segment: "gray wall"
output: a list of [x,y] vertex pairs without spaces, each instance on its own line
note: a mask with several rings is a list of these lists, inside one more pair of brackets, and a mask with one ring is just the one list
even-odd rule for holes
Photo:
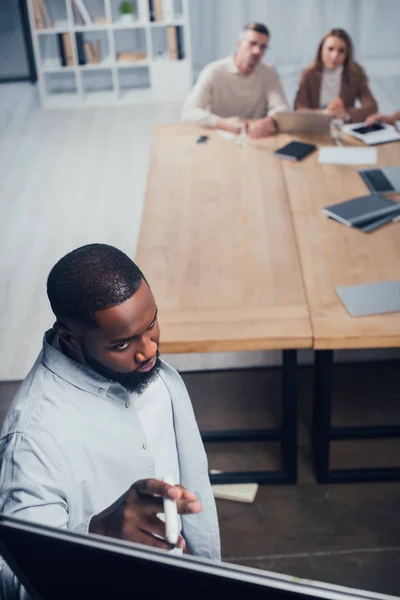
[[333,27],[344,27],[352,36],[356,51],[356,59],[363,63],[384,59],[398,59],[400,68],[400,48],[398,28],[400,21],[400,0],[395,0],[189,0],[191,17],[192,48],[195,71],[197,71],[210,61],[231,53],[235,46],[237,35],[244,23],[251,21],[260,21],[265,23],[271,31],[271,41],[266,60],[281,69],[288,71],[298,69],[308,64],[314,56],[318,43],[326,31]]

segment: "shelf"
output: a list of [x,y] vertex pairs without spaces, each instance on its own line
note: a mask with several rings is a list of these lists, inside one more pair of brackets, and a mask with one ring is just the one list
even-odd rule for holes
[[107,56],[99,63],[89,63],[82,65],[61,66],[59,59],[47,59],[43,60],[43,73],[74,71],[72,70],[92,70],[115,67],[124,69],[127,68],[132,68],[149,67],[150,62],[146,60],[134,62],[114,61],[111,56]]
[[50,94],[46,95],[45,104],[46,108],[51,109],[66,109],[77,108],[81,106],[82,102],[81,96],[77,93],[66,93],[62,94]]
[[115,63],[112,58],[111,56],[106,56],[98,63],[87,63],[83,65],[79,65],[78,68],[84,70],[93,70],[106,68],[110,68],[115,65]]
[[151,22],[147,23],[152,27],[160,27],[177,26],[181,26],[185,25],[183,19],[175,19],[177,20],[154,22],[149,21]]
[[[75,20],[76,16],[72,8],[72,0],[45,0],[54,26],[37,30],[35,24],[34,0],[27,0],[31,32],[41,98],[44,107],[60,109],[142,104],[172,100],[182,100],[189,91],[192,84],[192,72],[191,61],[174,61],[169,58],[171,42],[169,28],[179,27],[180,41],[186,56],[190,56],[189,0],[167,0],[163,12],[164,21],[151,21],[149,14],[149,0],[136,0],[137,11],[133,19],[124,21],[119,11],[121,0],[83,0],[93,21],[87,25],[81,19]],[[98,45],[101,61],[97,63],[78,64],[80,58],[83,63],[83,55],[87,61],[92,54],[85,43]],[[63,67],[61,56],[72,54],[77,63]],[[118,55],[124,53],[127,60],[119,60]]]
[[165,56],[157,56],[153,58],[152,63],[155,64],[174,65],[178,64],[182,65],[186,65],[188,64],[188,60],[187,58],[177,59],[172,59],[167,55]]
[[92,25],[75,25],[70,29],[74,32],[89,32],[102,31],[106,31],[112,27],[110,24],[94,24]]
[[128,29],[141,28],[145,28],[149,23],[149,21],[134,21],[128,22],[121,21],[117,20],[119,21],[114,21],[111,26],[112,28],[117,29]]
[[151,89],[147,88],[145,89],[141,89],[125,90],[121,92],[119,99],[119,104],[128,104],[130,105],[135,104],[145,104],[150,103],[153,99],[153,94]]
[[78,65],[65,66],[61,66],[59,58],[47,58],[42,60],[42,69],[44,73],[55,72],[61,72],[72,71]]
[[67,19],[63,20],[60,19],[55,21],[54,27],[50,28],[36,29],[34,30],[36,34],[41,35],[43,35],[59,33],[65,32],[70,30],[69,24]]
[[84,92],[83,97],[83,101],[84,105],[89,106],[108,106],[116,103],[118,99],[118,93],[114,90],[99,90],[101,91]]
[[129,68],[144,67],[148,67],[150,63],[148,60],[140,60],[132,62],[124,61],[120,61],[116,60],[114,64],[116,66],[119,68]]
[[110,29],[132,29],[152,27],[184,26],[184,21],[181,19],[168,22],[134,21],[132,23],[124,22],[116,22],[108,24],[76,25],[70,26],[67,20],[57,22],[56,26],[52,28],[35,29],[35,33],[39,35],[46,35],[67,32],[85,32],[106,31]]

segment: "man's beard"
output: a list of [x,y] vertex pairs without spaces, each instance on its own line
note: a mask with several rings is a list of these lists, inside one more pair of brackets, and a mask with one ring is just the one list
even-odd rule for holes
[[137,371],[133,371],[126,373],[112,370],[104,365],[88,353],[86,349],[82,346],[82,351],[86,362],[93,370],[107,379],[120,384],[130,392],[142,394],[151,382],[155,380],[159,372],[161,365],[161,361],[159,355],[159,351],[157,350],[155,366],[148,372],[142,373]]

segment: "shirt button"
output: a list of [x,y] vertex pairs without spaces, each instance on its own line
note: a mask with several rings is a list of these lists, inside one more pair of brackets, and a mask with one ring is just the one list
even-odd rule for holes
[[147,444],[145,443],[144,442],[142,446],[144,450],[145,449],[147,448]]
[[105,390],[103,388],[99,388],[98,391],[99,394],[104,394]]
[[125,407],[128,408],[130,407],[130,403],[128,400],[125,404]]

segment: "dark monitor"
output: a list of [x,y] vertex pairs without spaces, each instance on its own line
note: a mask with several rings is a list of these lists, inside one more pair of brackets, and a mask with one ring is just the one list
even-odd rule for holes
[[191,556],[178,557],[161,550],[93,535],[88,536],[26,522],[6,517],[0,517],[0,552],[34,600],[115,600],[141,597],[146,598],[159,598],[173,596],[204,598],[208,600],[230,597],[279,600],[288,598],[305,599],[311,596],[333,600],[357,600],[390,598],[389,596],[357,591],[321,583],[304,581],[286,576]]

